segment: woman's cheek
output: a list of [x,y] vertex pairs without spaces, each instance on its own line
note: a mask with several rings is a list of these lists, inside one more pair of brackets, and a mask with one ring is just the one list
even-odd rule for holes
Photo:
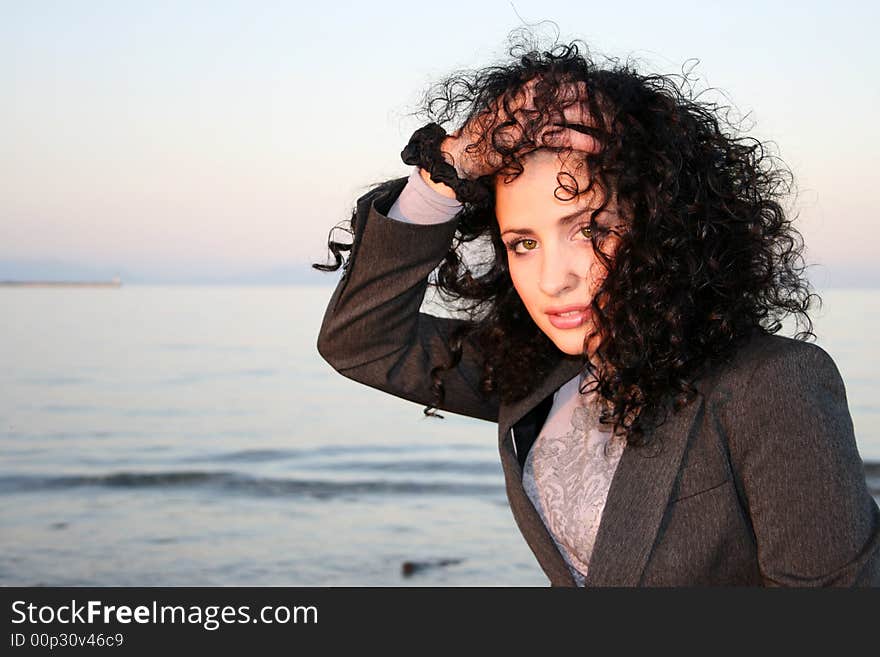
[[520,280],[520,275],[518,269],[514,266],[509,266],[508,270],[510,275],[513,286],[517,293],[523,303],[527,302],[526,301]]
[[521,301],[531,315],[533,310],[532,304],[534,293],[533,294],[532,276],[526,263],[520,262],[510,262],[508,268],[512,283]]

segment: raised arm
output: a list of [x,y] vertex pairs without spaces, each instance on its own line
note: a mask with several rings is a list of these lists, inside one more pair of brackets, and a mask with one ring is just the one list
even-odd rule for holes
[[[406,221],[399,213],[404,204],[394,203],[407,183],[407,178],[388,182],[360,199],[356,207],[353,244],[345,271],[329,303],[318,339],[318,351],[335,369],[348,378],[423,405],[437,405],[432,385],[431,370],[450,361],[451,341],[464,320],[436,317],[420,312],[430,273],[438,266],[449,249],[457,226],[454,220],[424,223]],[[517,121],[534,112],[535,78],[505,103],[494,102],[440,142],[439,153],[454,168],[459,179],[475,180],[495,173],[502,161],[493,144],[518,141]],[[459,364],[442,374],[445,397],[438,407],[456,413],[497,422],[499,402],[497,395],[487,399],[479,392],[483,361],[474,340],[463,339]],[[569,102],[564,111],[540,131],[528,149],[547,147],[591,151],[598,150],[598,142],[580,129],[589,123],[585,108],[585,90],[581,84],[564,85],[563,92]],[[435,194],[428,204],[454,206],[456,192],[417,168],[420,179],[415,180],[423,194]],[[411,207],[418,207],[425,199],[413,194]],[[396,219],[388,217],[393,205]]]
[[[318,338],[318,350],[331,366],[346,377],[394,395],[426,406],[435,404],[430,372],[435,366],[445,364],[450,357],[450,337],[464,320],[437,317],[420,312],[430,273],[438,266],[450,247],[456,227],[456,220],[430,224],[415,223],[389,218],[388,212],[407,182],[405,178],[388,182],[359,200],[356,207],[353,245],[345,271],[328,305]],[[456,367],[442,374],[445,396],[441,410],[497,422],[498,402],[496,397],[485,398],[479,391],[482,363],[479,352],[471,340],[463,340],[461,359]]]

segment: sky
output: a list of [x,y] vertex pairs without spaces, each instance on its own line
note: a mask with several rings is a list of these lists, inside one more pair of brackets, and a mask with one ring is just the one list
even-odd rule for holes
[[325,262],[327,234],[371,183],[407,174],[399,153],[420,120],[411,116],[427,86],[457,69],[481,67],[504,60],[510,31],[542,22],[541,34],[587,41],[593,53],[635,59],[644,72],[676,73],[693,64],[701,86],[720,89],[760,139],[771,139],[796,178],[798,193],[789,206],[805,239],[816,287],[880,285],[877,173],[880,131],[873,115],[880,104],[880,50],[874,33],[880,18],[879,4],[847,0],[834,2],[545,2],[533,0],[483,0],[479,2],[170,2],[0,1],[0,278],[83,272],[156,282],[215,280],[266,281],[308,273],[308,262]]

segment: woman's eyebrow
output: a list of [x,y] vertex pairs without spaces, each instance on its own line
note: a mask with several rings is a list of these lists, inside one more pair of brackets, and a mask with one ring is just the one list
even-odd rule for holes
[[[563,216],[558,219],[557,224],[562,227],[569,225],[576,219],[585,214],[591,212],[592,208],[583,208]],[[502,236],[508,233],[526,234],[528,235],[535,234],[533,230],[528,228],[510,228],[501,233]]]

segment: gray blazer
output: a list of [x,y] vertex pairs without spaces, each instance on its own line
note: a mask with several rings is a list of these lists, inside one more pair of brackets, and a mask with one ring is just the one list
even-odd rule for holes
[[[625,448],[611,484],[586,579],[586,586],[653,586],[756,585],[807,586],[880,585],[880,511],[867,489],[841,377],[831,358],[817,345],[761,334],[739,351],[734,362],[697,382],[698,397],[658,428],[651,449]],[[448,336],[461,320],[436,317],[419,312],[429,277],[451,245],[456,221],[432,225],[411,224],[390,219],[385,215],[407,180],[403,178],[385,183],[358,200],[351,257],[328,305],[318,339],[318,351],[341,375],[424,406],[433,403],[429,372],[449,354]],[[498,423],[499,447],[509,503],[518,527],[553,586],[575,586],[569,570],[522,485],[522,464],[548,413],[553,393],[580,370],[580,359],[561,354],[553,370],[528,397],[509,405],[478,393],[481,365],[478,349],[466,341],[459,367],[444,375],[445,410]]]

